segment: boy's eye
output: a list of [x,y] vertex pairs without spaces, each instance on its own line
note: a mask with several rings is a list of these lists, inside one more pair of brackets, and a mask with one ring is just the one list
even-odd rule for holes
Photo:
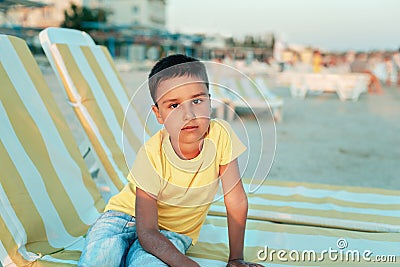
[[175,103],[173,105],[172,103],[169,107],[174,109],[178,107],[180,105]]
[[195,99],[191,102],[193,102],[193,104],[199,104],[204,101],[201,99]]

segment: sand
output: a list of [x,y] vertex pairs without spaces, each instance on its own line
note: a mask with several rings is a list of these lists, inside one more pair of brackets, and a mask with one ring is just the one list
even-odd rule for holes
[[400,190],[400,88],[392,87],[385,87],[385,93],[381,95],[363,94],[357,102],[341,102],[336,94],[330,93],[319,95],[309,96],[305,99],[291,98],[288,88],[274,88],[273,91],[285,99],[283,121],[276,125],[277,147],[274,161],[268,177],[271,179],[301,181],[327,184],[375,187]]
[[[272,91],[283,98],[284,102],[282,123],[276,124],[276,148],[274,160],[266,179],[308,182],[328,184],[383,188],[400,190],[400,87],[392,87],[384,87],[385,93],[381,95],[368,94],[364,93],[357,102],[341,102],[335,93],[328,93],[308,96],[304,99],[291,98],[288,88],[271,87]],[[274,150],[274,136],[269,134],[261,139],[259,137],[260,133],[257,129],[257,124],[272,129],[273,123],[270,119],[262,120],[257,120],[252,117],[245,116],[240,119],[230,122],[238,132],[243,132],[242,124],[248,136],[242,135],[251,146],[259,149],[251,149],[252,156],[244,175],[254,172],[257,160],[261,161],[258,167],[266,174],[269,169]],[[72,112],[66,105],[64,95],[60,93],[58,83],[53,74],[49,72],[45,75],[59,103],[63,102],[63,112],[74,126],[74,134],[78,139],[82,133]],[[121,72],[123,79],[130,90],[134,90],[145,80],[147,72],[143,71]],[[260,114],[260,118],[269,118],[269,114]],[[260,140],[267,141],[261,147]],[[246,159],[241,159],[242,166]]]

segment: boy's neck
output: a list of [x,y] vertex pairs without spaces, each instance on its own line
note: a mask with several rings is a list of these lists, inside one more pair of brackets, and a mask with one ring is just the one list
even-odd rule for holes
[[178,157],[184,160],[189,160],[194,158],[198,156],[200,153],[203,147],[204,139],[202,139],[195,143],[185,144],[179,144],[178,146],[178,142],[173,142],[170,138],[171,145],[175,152]]

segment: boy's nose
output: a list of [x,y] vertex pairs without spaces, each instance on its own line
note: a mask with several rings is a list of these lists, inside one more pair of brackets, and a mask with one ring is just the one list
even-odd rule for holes
[[183,117],[184,121],[186,121],[194,119],[196,116],[194,112],[194,110],[190,102],[188,103],[184,103],[183,108],[183,114],[184,112]]

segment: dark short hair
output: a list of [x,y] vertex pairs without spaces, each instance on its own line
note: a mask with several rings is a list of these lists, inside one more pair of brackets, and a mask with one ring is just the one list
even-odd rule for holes
[[208,78],[206,70],[205,65],[197,59],[181,54],[174,54],[161,59],[154,65],[150,72],[148,79],[150,93],[154,103],[156,104],[156,94],[157,88],[161,82],[171,78],[185,76],[196,77],[204,81],[208,90],[209,86]]

